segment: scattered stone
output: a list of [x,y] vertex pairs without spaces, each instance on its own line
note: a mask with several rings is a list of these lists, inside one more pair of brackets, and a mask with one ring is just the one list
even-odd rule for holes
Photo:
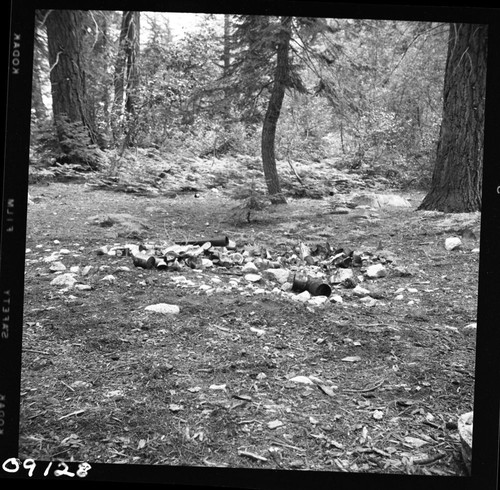
[[311,295],[308,291],[304,291],[296,295],[292,295],[292,299],[295,301],[300,302],[305,302],[311,299]]
[[361,304],[362,303],[366,306],[374,306],[377,304],[377,300],[369,296],[366,296],[360,299]]
[[375,264],[368,267],[365,273],[365,276],[369,278],[379,278],[384,277],[387,275],[387,271],[385,267],[381,264]]
[[52,272],[58,272],[66,270],[66,266],[61,262],[60,261],[56,261],[52,263],[49,270]]
[[460,238],[458,237],[450,237],[445,240],[445,249],[449,251],[455,250],[461,247],[462,246],[462,242]]
[[308,304],[310,304],[314,306],[319,306],[324,304],[328,301],[328,297],[326,296],[315,296],[308,300]]
[[257,273],[259,270],[256,265],[252,262],[247,262],[241,269],[243,273]]
[[357,285],[353,288],[352,292],[354,295],[362,297],[363,296],[369,296],[371,291],[359,285]]
[[249,273],[251,274],[247,274],[244,276],[245,280],[249,281],[250,282],[257,282],[261,280],[262,278],[262,276],[258,274],[257,274]]
[[114,276],[110,274],[105,276],[100,280],[102,281],[110,283],[114,283],[116,280],[115,276]]
[[333,273],[329,280],[331,284],[339,284],[343,283],[346,279],[352,279],[354,276],[352,269],[346,269],[340,268],[342,269],[339,269]]
[[180,309],[178,305],[175,305],[163,303],[159,303],[159,304],[150,305],[146,307],[145,306],[145,310],[157,313],[164,314],[170,314],[174,315],[179,313]]
[[68,273],[66,274],[62,274],[53,279],[50,284],[56,286],[60,286],[70,288],[74,286],[74,285],[77,281],[73,275],[73,274]]
[[263,271],[263,276],[269,279],[271,279],[279,283],[280,284],[284,284],[288,281],[290,276],[290,272],[286,269],[265,269],[267,270]]

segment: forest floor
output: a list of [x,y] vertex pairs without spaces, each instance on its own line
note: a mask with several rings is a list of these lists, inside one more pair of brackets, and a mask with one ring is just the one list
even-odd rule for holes
[[[335,215],[335,202],[344,204],[361,190],[353,177],[337,178],[337,194],[319,199],[288,199],[288,203],[255,212],[250,223],[236,221],[229,210],[237,204],[217,187],[178,185],[178,193],[157,183],[155,192],[133,192],[133,187],[95,186],[89,180],[50,176],[31,182],[27,224],[20,458],[108,463],[441,475],[466,475],[457,426],[459,416],[473,409],[479,232],[479,215],[415,211],[424,194],[420,192],[395,192],[385,188],[387,181],[365,182],[363,192],[401,195],[409,201],[410,207],[350,207]],[[244,254],[249,262],[266,259],[280,263],[280,269],[324,275],[326,282],[336,271],[331,258],[340,248],[357,251],[363,261],[343,268],[353,270],[353,282],[330,283],[332,294],[324,301],[306,300],[260,270],[250,278],[237,262],[194,269],[182,263],[177,271],[135,267],[131,257],[97,253],[104,245],[149,244],[166,246],[174,242],[227,236],[235,247],[226,254]],[[159,302],[179,306],[178,313],[164,314],[144,309]],[[445,250],[445,238],[460,235],[463,244],[456,250]],[[367,267],[379,264],[386,275],[368,279]],[[53,283],[54,278],[68,274],[76,280],[66,286]],[[301,254],[305,245],[320,255],[307,260]]]

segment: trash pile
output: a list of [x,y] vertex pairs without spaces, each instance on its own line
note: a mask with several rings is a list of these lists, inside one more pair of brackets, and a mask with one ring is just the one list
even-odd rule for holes
[[[131,258],[133,266],[144,269],[154,269],[177,272],[190,269],[199,270],[218,268],[228,269],[234,274],[243,277],[247,283],[271,282],[275,287],[272,291],[289,293],[295,300],[317,304],[323,304],[332,294],[332,286],[353,289],[356,296],[368,296],[367,302],[374,301],[372,292],[359,285],[366,279],[376,279],[387,275],[387,265],[394,262],[396,257],[388,250],[367,251],[361,252],[343,248],[333,249],[329,243],[310,246],[302,242],[281,254],[276,253],[272,254],[268,249],[252,245],[238,245],[226,236],[158,245],[148,243],[105,246],[97,250],[97,254]],[[334,295],[329,301],[342,302],[340,295]],[[400,270],[400,275],[404,275],[404,271]],[[356,268],[360,272],[355,274]]]

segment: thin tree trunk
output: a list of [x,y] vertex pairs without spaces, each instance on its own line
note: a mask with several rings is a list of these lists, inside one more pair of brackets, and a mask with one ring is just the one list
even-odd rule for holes
[[127,147],[134,143],[134,124],[136,104],[136,92],[138,85],[137,59],[139,52],[140,12],[135,12],[127,11],[123,13],[120,36],[120,47],[115,66],[115,71],[114,86],[115,90],[114,105],[114,112],[118,121],[118,127],[115,126],[114,131],[115,141],[122,139],[121,145],[121,153]]
[[275,141],[277,125],[284,97],[289,75],[289,61],[288,57],[291,34],[291,17],[283,17],[281,20],[281,26],[277,50],[277,60],[274,81],[268,106],[263,123],[262,133],[261,148],[263,167],[266,182],[269,194],[273,203],[287,203],[281,192],[281,188],[276,166],[275,149]]
[[485,100],[486,82],[487,26],[468,24],[453,24],[450,29],[450,34],[444,84],[443,117],[439,138],[435,166],[431,183],[431,188],[418,209],[437,210],[447,212],[469,212],[481,210],[482,170]]

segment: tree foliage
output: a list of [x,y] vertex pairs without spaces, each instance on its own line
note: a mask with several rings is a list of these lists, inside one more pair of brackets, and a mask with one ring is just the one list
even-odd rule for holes
[[[286,72],[280,82],[284,92],[276,125],[274,152],[276,161],[329,161],[340,167],[372,172],[387,177],[396,185],[429,185],[442,115],[442,95],[448,25],[436,23],[349,19],[290,18],[289,25],[280,17],[237,15],[203,15],[196,29],[177,37],[161,14],[141,13],[141,41],[134,61],[136,68],[135,83],[127,89],[133,101],[133,110],[126,111],[117,101],[123,93],[116,82],[123,50],[123,12],[91,11],[82,19],[80,55],[87,111],[93,123],[92,143],[104,148],[117,147],[117,135],[133,131],[132,145],[157,148],[169,155],[190,153],[206,158],[219,157],[226,153],[260,156],[262,129],[275,83],[279,40],[286,31],[289,35]],[[33,118],[36,135],[48,140],[41,132],[50,130],[42,122],[44,105],[50,115],[50,103],[41,95],[49,84],[50,63],[47,59],[46,23],[41,21],[38,28],[36,58],[37,90],[33,92]]]

